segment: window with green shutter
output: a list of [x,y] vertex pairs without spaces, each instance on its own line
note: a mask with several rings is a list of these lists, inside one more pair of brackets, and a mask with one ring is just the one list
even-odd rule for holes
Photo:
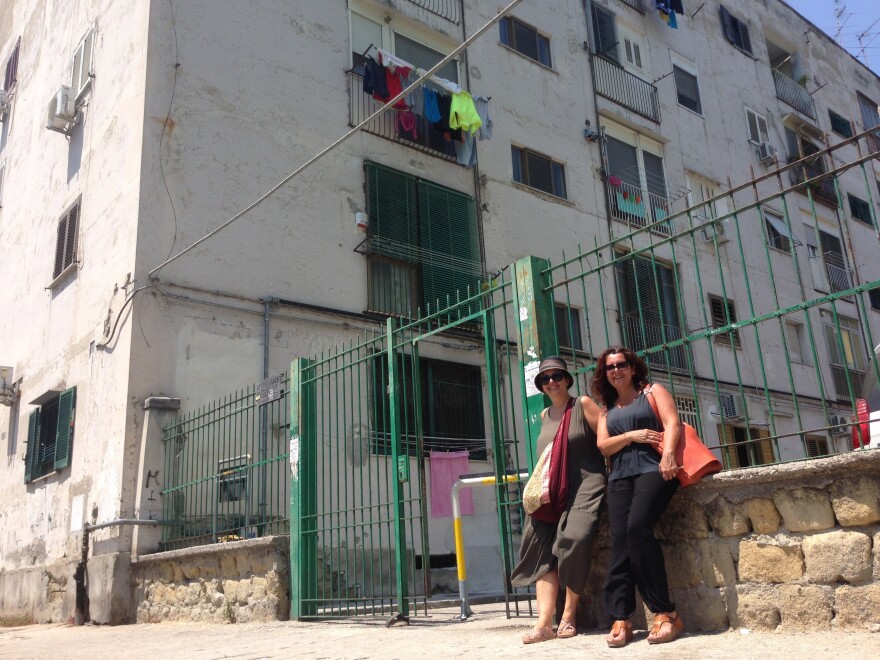
[[[369,256],[369,311],[412,318],[419,307],[425,313],[442,309],[477,294],[484,272],[480,252],[474,197],[367,160],[365,164],[367,207],[369,218],[368,238],[363,249]],[[477,311],[469,306],[464,312]]]
[[27,444],[25,456],[25,483],[69,466],[74,432],[76,387],[66,390],[44,401],[40,407],[31,412],[29,416]]

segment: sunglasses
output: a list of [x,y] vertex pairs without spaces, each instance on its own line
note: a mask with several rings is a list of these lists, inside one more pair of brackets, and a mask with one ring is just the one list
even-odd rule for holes
[[604,369],[606,373],[611,373],[617,370],[623,370],[627,369],[630,365],[627,360],[623,360],[612,364],[605,364]]
[[548,383],[552,380],[555,382],[559,382],[563,381],[566,377],[566,373],[562,371],[554,371],[556,372],[542,374],[537,378],[538,382],[542,387]]

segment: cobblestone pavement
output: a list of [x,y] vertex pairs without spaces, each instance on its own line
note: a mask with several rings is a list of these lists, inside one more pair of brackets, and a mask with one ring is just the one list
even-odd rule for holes
[[312,622],[249,623],[226,625],[190,623],[174,623],[76,627],[60,624],[44,624],[0,629],[0,658],[61,660],[69,658],[120,658],[134,660],[240,658],[393,658],[508,657],[512,655],[537,658],[578,656],[587,657],[704,659],[755,658],[778,660],[786,658],[839,658],[876,660],[880,655],[880,631],[804,633],[730,631],[722,633],[692,633],[667,646],[649,646],[645,631],[637,632],[635,641],[624,650],[606,648],[603,632],[589,631],[574,638],[524,646],[519,639],[533,621],[529,619],[506,619],[503,604],[475,605],[475,616],[466,622],[455,621],[456,609],[431,610],[428,616],[414,617],[410,626],[385,627],[385,619],[366,618]]

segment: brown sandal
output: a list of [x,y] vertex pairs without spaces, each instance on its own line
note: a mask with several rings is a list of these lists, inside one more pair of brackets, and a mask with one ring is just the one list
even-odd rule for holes
[[523,644],[531,644],[555,639],[557,636],[551,627],[536,627],[524,635],[522,639]]
[[[662,613],[655,616],[653,625],[647,639],[650,644],[658,644],[672,642],[680,636],[684,629],[684,625],[677,613],[673,614]],[[669,624],[670,628],[667,633],[661,634],[663,624]]]
[[562,619],[556,631],[556,637],[564,639],[575,637],[578,634],[575,625],[563,619]]
[[630,621],[626,620],[618,620],[614,622],[610,632],[606,639],[608,646],[612,648],[621,648],[627,645],[633,638],[632,625]]

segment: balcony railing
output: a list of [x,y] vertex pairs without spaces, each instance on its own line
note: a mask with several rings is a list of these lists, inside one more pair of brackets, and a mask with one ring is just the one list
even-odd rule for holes
[[456,24],[461,23],[461,4],[459,0],[409,0],[414,4],[425,9],[430,12],[442,17]]
[[[795,185],[826,174],[826,170],[821,157],[817,155],[812,163],[805,161],[799,165],[790,169],[791,182]],[[809,184],[808,187],[813,196],[817,199],[834,207],[838,207],[838,201],[832,176],[826,176]],[[788,158],[789,164],[800,159],[800,155],[793,155]],[[803,193],[807,194],[805,189],[801,189]]]
[[[838,401],[851,401],[854,397],[858,397],[862,392],[865,374],[861,371],[848,368],[844,366],[831,364],[831,371],[836,395]],[[850,391],[850,384],[852,388]]]
[[645,5],[644,0],[622,0],[623,3],[629,6],[637,11],[642,14],[645,14]]
[[669,203],[666,198],[643,190],[639,187],[626,182],[614,177],[610,177],[607,186],[609,194],[611,214],[614,219],[636,228],[650,226],[652,232],[665,236],[672,235],[672,222],[667,220],[669,213]]
[[824,254],[825,268],[831,292],[839,292],[851,288],[853,284],[850,270],[846,268],[842,264],[842,258],[839,253],[833,252],[827,252]]
[[[666,322],[653,310],[649,310],[641,315],[636,312],[628,312],[624,314],[625,341],[630,348],[637,351],[646,349],[679,339],[684,336],[680,327]],[[687,371],[687,360],[684,346],[678,346],[644,356],[652,368],[667,369],[674,371]]]
[[815,120],[816,118],[814,103],[812,97],[806,89],[784,74],[774,69],[773,74],[776,89],[777,97],[792,107]]
[[591,58],[592,70],[596,93],[617,103],[655,122],[660,123],[660,109],[657,88],[652,84],[627,71],[614,61],[598,54],[593,54]]
[[[418,150],[449,160],[455,160],[455,151],[453,142],[444,140],[443,134],[438,131],[420,114],[415,114],[415,134],[398,123],[397,111],[392,109],[368,123],[363,130],[373,134],[411,147]],[[363,77],[354,71],[349,72],[350,126],[355,126],[375,112],[382,105],[363,91]]]

